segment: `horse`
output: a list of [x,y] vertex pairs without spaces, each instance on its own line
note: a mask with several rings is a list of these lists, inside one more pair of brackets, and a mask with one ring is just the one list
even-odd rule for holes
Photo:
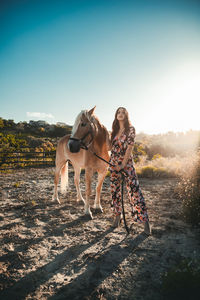
[[[110,145],[109,134],[105,126],[101,124],[99,120],[94,113],[96,106],[89,110],[84,110],[80,112],[76,118],[74,125],[72,129],[71,135],[66,135],[59,140],[56,151],[56,164],[54,180],[54,190],[53,199],[58,201],[60,203],[58,196],[58,188],[59,178],[61,174],[61,192],[65,194],[68,183],[68,162],[70,161],[74,169],[74,181],[77,193],[77,202],[84,201],[84,209],[85,215],[91,219],[93,218],[90,208],[91,182],[94,172],[98,172],[98,181],[96,187],[96,193],[94,207],[96,211],[103,212],[103,210],[100,201],[100,196],[103,182],[107,172],[108,165],[93,154],[95,153],[107,161],[109,160],[109,155]],[[86,197],[85,201],[82,196],[79,185],[81,169],[85,169]]]

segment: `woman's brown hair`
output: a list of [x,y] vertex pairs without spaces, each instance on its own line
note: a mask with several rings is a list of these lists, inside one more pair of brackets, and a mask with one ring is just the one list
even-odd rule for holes
[[114,138],[117,134],[119,130],[120,126],[119,128],[119,121],[117,120],[117,116],[119,109],[123,109],[125,113],[125,117],[124,122],[125,132],[123,132],[127,135],[128,135],[130,126],[131,126],[131,123],[129,119],[129,115],[127,110],[123,107],[119,107],[116,111],[115,116],[115,118],[112,125],[111,142],[112,143]]

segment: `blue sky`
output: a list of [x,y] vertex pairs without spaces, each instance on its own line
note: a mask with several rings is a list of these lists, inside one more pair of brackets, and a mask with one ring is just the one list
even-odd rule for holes
[[72,126],[78,113],[83,109],[89,109],[96,105],[96,114],[104,125],[110,130],[116,109],[120,106],[124,106],[128,109],[132,123],[136,128],[136,132],[156,133],[172,131],[200,130],[199,114],[200,90],[200,1],[158,1],[154,0],[128,1],[124,0],[62,1],[31,0],[17,1],[0,1],[0,116],[7,119],[12,119],[16,122],[42,119],[50,123],[64,122]]

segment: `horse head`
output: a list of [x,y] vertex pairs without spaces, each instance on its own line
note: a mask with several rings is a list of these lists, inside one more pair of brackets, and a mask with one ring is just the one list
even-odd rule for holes
[[96,107],[96,106],[89,111],[85,110],[80,112],[75,121],[75,123],[72,129],[72,132],[68,143],[68,147],[70,151],[70,152],[75,153],[79,152],[81,148],[83,148],[87,149],[87,148],[92,142],[94,137],[95,129],[94,118],[93,114]]

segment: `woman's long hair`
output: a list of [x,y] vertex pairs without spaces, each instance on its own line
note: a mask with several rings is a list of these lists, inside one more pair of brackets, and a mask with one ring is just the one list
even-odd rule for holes
[[115,118],[112,125],[111,142],[112,144],[113,142],[113,140],[117,134],[120,128],[119,123],[118,119],[117,121],[117,116],[119,109],[123,109],[125,113],[125,117],[124,122],[125,132],[123,132],[127,135],[128,135],[130,126],[131,126],[131,123],[129,119],[129,115],[127,110],[123,107],[119,107],[116,111],[115,116]]

